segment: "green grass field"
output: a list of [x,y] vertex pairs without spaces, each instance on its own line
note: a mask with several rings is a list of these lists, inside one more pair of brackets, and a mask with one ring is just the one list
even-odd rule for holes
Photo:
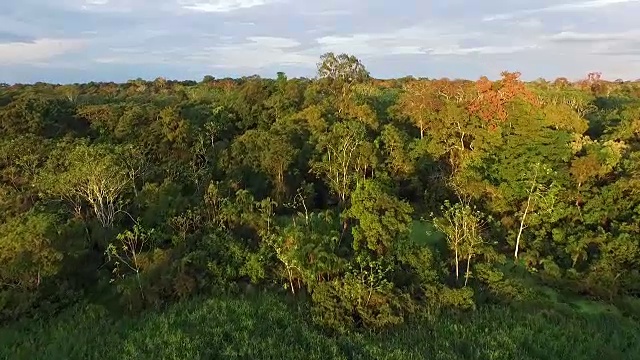
[[0,358],[5,359],[223,359],[563,359],[637,359],[640,352],[640,325],[614,312],[588,312],[575,309],[485,307],[474,313],[441,315],[427,320],[416,320],[382,334],[360,333],[343,336],[331,336],[309,323],[305,310],[293,306],[282,296],[270,294],[258,294],[250,296],[223,296],[197,299],[180,303],[162,312],[149,312],[137,317],[116,316],[98,305],[87,304],[68,309],[53,319],[34,319],[0,329]]

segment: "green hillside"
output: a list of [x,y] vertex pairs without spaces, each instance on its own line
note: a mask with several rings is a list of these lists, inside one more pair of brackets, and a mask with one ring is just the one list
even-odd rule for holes
[[136,317],[116,317],[99,305],[76,306],[51,319],[42,319],[19,324],[0,330],[0,358],[33,360],[42,359],[102,359],[350,359],[561,359],[565,360],[592,359],[636,359],[640,349],[640,325],[614,312],[605,312],[596,304],[598,311],[584,311],[567,306],[519,308],[492,306],[466,314],[445,313],[424,319],[417,319],[392,330],[376,334],[364,332],[333,336],[310,324],[303,310],[277,295],[257,294],[249,296],[203,298],[181,303],[161,312],[149,312]]

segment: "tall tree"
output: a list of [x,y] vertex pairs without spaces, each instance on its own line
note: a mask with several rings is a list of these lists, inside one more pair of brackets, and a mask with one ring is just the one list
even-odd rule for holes
[[109,228],[114,225],[115,217],[120,209],[120,202],[129,184],[130,179],[124,166],[111,148],[103,146],[79,143],[60,147],[39,176],[39,184],[41,189],[50,196],[66,200],[73,208],[74,213],[82,218],[85,203],[103,227]]

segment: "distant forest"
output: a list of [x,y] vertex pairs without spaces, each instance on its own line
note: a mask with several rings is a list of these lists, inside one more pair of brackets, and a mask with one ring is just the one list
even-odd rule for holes
[[309,319],[327,331],[378,330],[402,324],[414,314],[443,310],[466,312],[487,305],[533,300],[541,287],[621,306],[640,296],[640,82],[605,81],[595,72],[574,83],[564,78],[523,82],[518,72],[504,72],[498,81],[407,78],[384,80],[372,78],[362,63],[353,56],[328,53],[320,59],[316,78],[262,78],[216,79],[207,75],[202,81],[136,80],[120,83],[0,85],[0,324],[53,313],[89,298],[105,298],[113,306],[133,314],[166,306],[196,296],[218,292],[259,291],[283,292],[309,307]]

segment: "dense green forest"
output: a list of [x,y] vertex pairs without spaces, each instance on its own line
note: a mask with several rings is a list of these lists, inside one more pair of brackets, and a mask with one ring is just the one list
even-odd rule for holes
[[124,83],[0,85],[0,358],[217,358],[438,358],[545,359],[634,358],[640,347],[640,82],[604,81],[596,72],[579,81],[521,81],[519,73],[503,72],[499,80],[374,79],[355,56],[327,54],[320,59],[316,78],[263,78],[217,79],[207,76],[202,81],[134,80]]

